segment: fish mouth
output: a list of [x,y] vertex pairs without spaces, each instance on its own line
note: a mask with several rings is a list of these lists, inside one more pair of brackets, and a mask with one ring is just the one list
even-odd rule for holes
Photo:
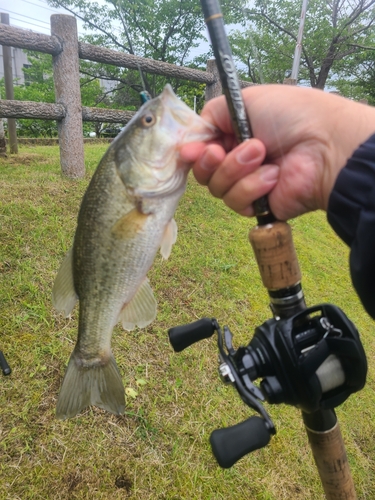
[[121,153],[117,155],[117,161],[120,166],[124,158],[132,158],[131,168],[125,169],[121,177],[127,189],[132,191],[132,196],[153,197],[175,193],[184,188],[189,169],[192,165],[182,161],[179,155],[179,148],[185,144],[195,142],[207,142],[218,137],[218,130],[211,124],[204,120],[175,95],[171,86],[167,84],[162,93],[153,100],[144,105],[149,107],[148,111],[155,116],[154,126],[147,128],[141,122],[136,130],[134,151],[129,145],[122,146]]
[[204,142],[218,138],[220,134],[218,128],[207,122],[196,113],[186,104],[176,96],[170,84],[167,84],[162,92],[159,96],[164,107],[164,109],[168,109],[168,113],[164,113],[161,122],[163,127],[171,127],[173,121],[175,128],[181,128],[181,134],[179,138],[180,145],[190,142]]

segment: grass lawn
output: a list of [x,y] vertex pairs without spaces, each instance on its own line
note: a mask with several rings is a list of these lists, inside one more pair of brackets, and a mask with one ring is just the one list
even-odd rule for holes
[[[205,340],[179,354],[174,353],[168,342],[167,328],[206,316],[216,317],[221,325],[230,325],[236,346],[249,343],[255,327],[270,317],[266,292],[262,285],[247,235],[254,222],[240,217],[211,196],[191,178],[176,215],[179,231],[178,240],[167,262],[158,255],[149,277],[159,304],[158,318],[145,330],[126,333],[116,326],[113,337],[113,350],[128,393],[126,413],[121,418],[92,407],[74,419],[61,422],[54,418],[56,401],[65,368],[77,336],[77,308],[67,321],[54,312],[51,303],[51,290],[57,270],[72,242],[81,196],[107,145],[85,145],[87,174],[84,180],[72,181],[61,178],[57,146],[21,146],[19,155],[0,160],[0,348],[5,354],[13,370],[10,377],[0,376],[0,498],[8,500],[68,499],[201,500],[319,500],[324,498],[298,409],[285,406],[267,406],[278,432],[267,447],[243,458],[231,469],[222,471],[212,456],[208,440],[213,429],[238,423],[251,415],[252,411],[243,404],[234,389],[223,385],[217,376],[217,350],[215,339]],[[364,390],[352,396],[337,411],[359,499],[373,500],[375,496],[375,345],[374,324],[365,314],[352,288],[348,271],[348,251],[328,226],[323,213],[317,212],[291,222],[303,276],[303,285],[308,305],[330,301],[342,308],[357,326],[367,353],[369,364],[368,382]]]

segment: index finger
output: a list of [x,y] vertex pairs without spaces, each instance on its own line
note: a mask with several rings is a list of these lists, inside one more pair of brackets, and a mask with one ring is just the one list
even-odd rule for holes
[[234,131],[231,118],[225,96],[220,96],[209,101],[204,107],[200,116],[207,121],[212,124],[220,130],[225,134],[233,135]]

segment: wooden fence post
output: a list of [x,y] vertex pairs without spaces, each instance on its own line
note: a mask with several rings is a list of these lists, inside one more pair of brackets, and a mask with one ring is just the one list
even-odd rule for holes
[[[5,135],[3,123],[3,119],[1,117],[0,119],[0,157],[6,157],[6,151],[7,153],[6,146]],[[0,98],[1,100],[1,95]]]
[[[14,100],[13,81],[12,66],[11,51],[11,47],[3,45],[2,49],[3,51],[4,78],[5,84],[5,91],[7,100]],[[8,126],[8,133],[9,149],[11,154],[17,154],[18,152],[17,134],[16,125],[16,120],[13,118],[8,118],[7,122]],[[9,25],[9,14],[1,13],[1,23],[4,24]]]
[[55,85],[56,103],[61,104],[65,107],[66,115],[63,119],[57,121],[60,152],[60,158],[62,173],[66,176],[72,178],[81,178],[85,175],[82,118],[82,110],[80,88],[79,60],[78,53],[78,37],[76,19],[72,16],[56,14],[51,16],[51,34],[59,39],[63,47],[63,52],[53,56],[54,83]]
[[211,59],[207,61],[206,72],[213,74],[215,78],[213,84],[206,84],[205,99],[206,102],[211,99],[219,96],[223,94],[222,86],[220,78],[219,73],[215,59]]

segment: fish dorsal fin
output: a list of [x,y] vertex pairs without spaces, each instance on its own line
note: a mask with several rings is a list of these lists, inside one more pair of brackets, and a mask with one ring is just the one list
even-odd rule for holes
[[163,237],[161,244],[160,250],[161,254],[164,259],[168,259],[171,253],[172,247],[175,242],[176,242],[178,229],[177,228],[177,224],[174,218],[172,218],[167,225],[164,232]]
[[73,252],[71,248],[66,255],[60,267],[53,286],[52,295],[52,303],[56,310],[63,313],[65,317],[68,317],[73,309],[78,299],[74,286],[73,277]]
[[130,302],[124,306],[119,316],[119,320],[121,322],[124,329],[130,331],[136,327],[143,328],[150,324],[156,318],[157,304],[147,278],[142,283],[134,296]]

